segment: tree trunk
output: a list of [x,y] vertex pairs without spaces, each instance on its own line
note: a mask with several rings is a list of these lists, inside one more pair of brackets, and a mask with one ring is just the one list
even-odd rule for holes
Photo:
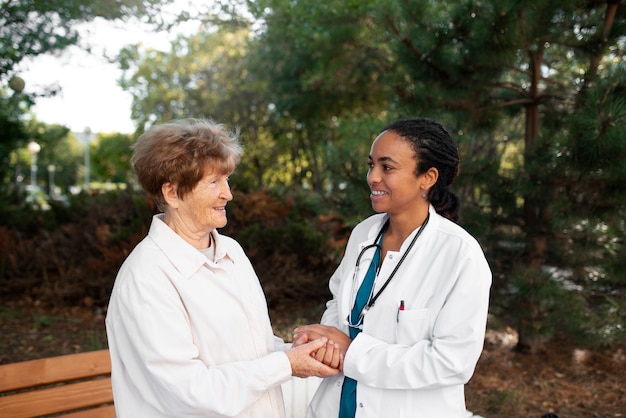
[[[539,134],[539,86],[541,66],[543,58],[543,47],[540,46],[537,52],[528,52],[531,59],[531,79],[530,96],[531,102],[526,108],[525,143],[525,164],[528,177],[533,189],[526,192],[524,197],[523,216],[526,237],[527,263],[531,270],[536,270],[536,277],[539,277],[544,260],[549,237],[550,211],[550,200],[545,195],[551,195],[548,183],[544,182],[533,167],[532,162],[539,151],[537,145],[537,138]],[[538,302],[531,298],[527,300],[526,313],[519,324],[517,349],[526,352],[537,352],[542,346],[541,338],[537,330],[537,321],[539,321],[540,309]],[[528,283],[532,286],[535,283]]]

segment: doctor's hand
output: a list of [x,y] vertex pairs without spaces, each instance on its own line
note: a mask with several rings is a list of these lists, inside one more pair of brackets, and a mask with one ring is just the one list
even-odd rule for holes
[[[330,344],[326,337],[321,337],[308,342],[302,342],[298,345],[292,345],[292,348],[285,352],[290,362],[293,376],[305,378],[311,376],[326,377],[333,376],[339,373],[340,369],[343,365],[343,358],[339,349],[335,349],[335,343]],[[322,351],[322,359],[329,363],[325,364],[316,358],[315,353]],[[330,366],[335,365],[335,367]]]
[[326,337],[327,339],[332,341],[339,346],[340,352],[344,357],[352,341],[349,336],[342,331],[335,327],[319,324],[312,324],[300,327],[299,327],[294,330],[294,345],[313,340],[322,337]]
[[328,340],[327,344],[311,354],[316,360],[328,366],[339,370],[343,370],[343,355],[340,348],[338,344],[331,340]]

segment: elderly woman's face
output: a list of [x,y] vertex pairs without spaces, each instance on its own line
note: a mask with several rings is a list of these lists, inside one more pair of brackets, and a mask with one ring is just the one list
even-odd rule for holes
[[233,198],[228,181],[228,175],[219,173],[209,172],[198,183],[191,192],[185,195],[184,200],[179,202],[178,212],[182,220],[186,223],[188,228],[191,228],[197,231],[210,232],[216,228],[220,228],[225,226],[227,222],[226,209],[226,204]]

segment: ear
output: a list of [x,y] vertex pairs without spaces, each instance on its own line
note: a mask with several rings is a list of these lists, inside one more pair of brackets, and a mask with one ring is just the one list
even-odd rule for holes
[[173,208],[178,208],[179,198],[177,192],[177,187],[173,184],[171,182],[167,182],[162,185],[161,191],[164,198],[168,205]]
[[437,168],[433,167],[430,167],[426,172],[421,175],[422,181],[421,187],[425,190],[429,190],[430,188],[434,186],[438,179],[439,174]]

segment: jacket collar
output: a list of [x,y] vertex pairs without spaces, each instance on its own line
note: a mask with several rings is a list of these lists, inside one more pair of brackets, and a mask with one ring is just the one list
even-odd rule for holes
[[[199,251],[172,230],[163,220],[164,214],[160,213],[153,216],[152,224],[148,233],[148,237],[161,249],[175,267],[184,277],[189,278],[194,274],[206,263],[218,266],[212,263]],[[227,258],[232,259],[218,232],[215,230],[211,232],[212,241],[216,247],[216,256],[215,258],[218,263],[220,259]]]
[[[374,219],[369,228],[366,239],[359,243],[359,249],[361,250],[366,246],[374,243],[374,241],[389,218],[388,213],[380,213],[372,216],[373,220]],[[438,230],[442,217],[436,211],[432,205],[429,205],[429,219],[428,224],[425,228],[421,239],[417,241],[427,241],[426,237],[432,235],[432,231]],[[407,242],[419,228],[418,226],[407,239]]]

